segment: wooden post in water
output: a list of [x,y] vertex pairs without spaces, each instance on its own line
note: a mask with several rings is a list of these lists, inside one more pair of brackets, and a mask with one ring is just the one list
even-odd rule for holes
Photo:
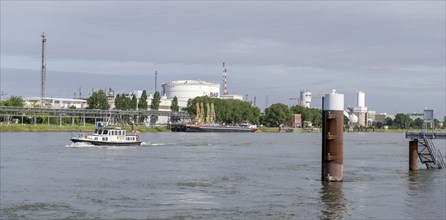
[[331,94],[327,94],[323,97],[322,110],[323,110],[322,117],[322,162],[321,181],[343,181],[343,140],[344,112],[344,95],[336,93],[334,89]]
[[418,140],[416,139],[412,141],[409,141],[409,170],[416,171],[418,170]]

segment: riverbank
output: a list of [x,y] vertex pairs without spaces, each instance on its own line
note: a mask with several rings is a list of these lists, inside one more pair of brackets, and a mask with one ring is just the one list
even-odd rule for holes
[[[35,125],[25,124],[11,124],[7,125],[0,125],[0,132],[93,132],[97,127],[93,124],[86,124],[85,126],[75,125],[65,125],[61,126],[55,125],[49,125],[39,124]],[[389,130],[381,129],[369,129],[360,132],[367,133],[371,132],[378,133],[396,133],[415,132],[419,132],[419,129],[412,129],[408,130],[404,129],[387,129]],[[140,132],[168,132],[169,130],[166,126],[154,127],[148,127],[138,126],[134,129]],[[281,132],[278,127],[260,127],[258,132],[262,132],[275,133]],[[320,132],[320,129],[312,130],[306,129],[293,131],[303,133]],[[123,128],[128,131],[132,130],[131,126],[124,126]],[[446,132],[446,129],[437,130],[434,132]],[[357,133],[359,131],[353,131],[353,133]],[[352,132],[345,131],[345,133],[350,133]],[[286,131],[287,130],[281,130]]]
[[[85,126],[75,125],[65,125],[61,126],[53,125],[45,125],[37,124],[39,125],[19,124],[12,124],[8,125],[4,125],[0,126],[0,132],[91,132],[95,130],[96,126],[92,124],[86,124]],[[142,132],[166,132],[168,131],[167,127],[135,127],[135,130]],[[124,126],[123,128],[128,131],[132,130],[131,126]]]

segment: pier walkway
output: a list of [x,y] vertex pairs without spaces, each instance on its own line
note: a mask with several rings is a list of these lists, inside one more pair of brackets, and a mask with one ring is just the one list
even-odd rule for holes
[[422,132],[406,132],[406,139],[409,139],[415,143],[417,150],[416,150],[421,163],[425,164],[428,169],[433,168],[439,168],[437,169],[445,168],[446,165],[440,150],[435,147],[431,139],[446,139],[446,133],[427,132],[424,128]]
[[420,132],[406,132],[406,139],[410,139],[412,140],[425,138],[432,139],[446,139],[446,133],[426,132],[428,133]]
[[36,123],[36,118],[51,118],[58,117],[61,125],[62,118],[73,118],[73,125],[74,123],[74,118],[80,118],[83,124],[85,125],[85,119],[100,119],[105,121],[106,118],[111,118],[115,117],[120,118],[123,116],[133,116],[131,117],[140,116],[163,116],[183,118],[187,117],[187,113],[183,112],[162,111],[156,110],[111,110],[89,109],[63,109],[41,108],[28,108],[18,107],[0,106],[0,117],[3,117],[3,122],[9,122],[11,117],[22,118],[22,122],[24,117],[29,117],[33,118],[34,124]]

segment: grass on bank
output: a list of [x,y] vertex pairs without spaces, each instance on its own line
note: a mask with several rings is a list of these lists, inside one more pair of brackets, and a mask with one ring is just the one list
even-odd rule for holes
[[[91,132],[96,129],[96,125],[92,124],[86,124],[85,126],[75,125],[64,125],[60,126],[56,125],[38,124],[34,125],[30,124],[11,124],[7,125],[0,125],[0,132]],[[144,127],[138,126],[134,129],[141,132],[164,132],[168,131],[168,127]],[[132,130],[131,126],[124,126],[122,128],[128,131]]]
[[[86,124],[85,127],[79,125],[65,124],[60,127],[58,125],[50,124],[38,124],[34,125],[30,124],[0,124],[0,132],[91,132],[96,129],[96,125],[92,124]],[[387,129],[389,130],[381,129],[372,129],[371,128],[362,131],[354,130],[353,133],[362,132],[368,132],[383,133],[387,132],[392,133],[418,132],[422,131],[419,129]],[[135,126],[135,130],[142,132],[166,132],[170,130],[165,126],[155,127]],[[259,127],[259,132],[266,132],[273,133],[280,132],[280,129],[277,127]],[[315,129],[311,130],[305,129],[297,130],[297,132],[307,133],[308,132],[321,132],[321,129]],[[128,131],[132,130],[131,126],[124,126],[123,128]],[[435,132],[446,132],[446,129],[440,130],[435,130]],[[345,132],[346,133],[350,132],[347,129]],[[428,130],[431,132],[433,130]]]

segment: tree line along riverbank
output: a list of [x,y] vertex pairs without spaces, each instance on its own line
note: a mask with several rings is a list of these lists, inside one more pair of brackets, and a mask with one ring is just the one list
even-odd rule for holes
[[[77,125],[65,125],[61,126],[55,125],[39,124],[35,125],[29,124],[11,124],[7,125],[0,125],[0,132],[93,132],[96,128],[96,124],[86,124],[85,126]],[[282,130],[278,127],[259,127],[259,132],[300,132],[305,133],[316,132],[320,132],[320,129],[296,129],[292,131]],[[421,130],[417,129],[390,129],[386,130],[382,129],[367,129],[369,130],[357,131],[352,131],[353,133],[358,132],[392,132],[396,133],[413,132],[417,132]],[[166,126],[149,127],[141,126],[137,126],[133,128],[140,132],[169,132],[169,128]],[[130,131],[132,130],[132,126],[123,126],[124,130]],[[445,132],[446,130],[444,129],[442,130],[436,130],[436,132]],[[347,129],[345,132],[348,133]]]
[[[92,132],[98,127],[93,124],[86,124],[85,126],[77,125],[65,125],[61,126],[55,125],[45,125],[39,124],[35,125],[25,124],[11,124],[7,125],[0,125],[0,132]],[[164,126],[159,127],[135,127],[135,130],[141,132],[167,132],[168,128]],[[132,126],[123,126],[122,128],[128,131],[132,130]]]

